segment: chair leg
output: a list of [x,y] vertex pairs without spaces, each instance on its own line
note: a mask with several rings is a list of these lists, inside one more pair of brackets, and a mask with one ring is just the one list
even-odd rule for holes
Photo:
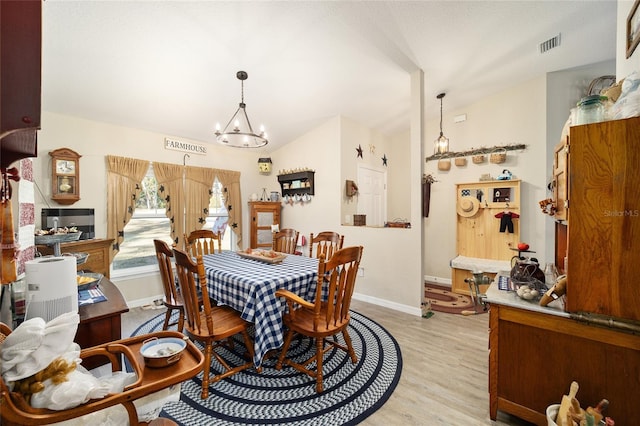
[[318,337],[316,340],[316,392],[320,394],[323,390],[323,370],[324,344],[324,339]]
[[180,308],[182,309],[179,309],[178,328],[178,330],[176,331],[183,332],[184,324],[185,319],[184,308]]
[[205,351],[203,376],[201,398],[205,400],[208,396],[209,390],[209,378],[211,366],[211,360],[212,356],[213,348],[212,342],[205,342]]
[[277,371],[278,370],[281,370],[283,362],[291,342],[293,336],[293,332],[292,330],[288,330],[284,341],[283,347],[275,367]]
[[357,357],[353,348],[351,339],[349,334],[346,328],[342,331],[342,333],[343,337],[347,345],[349,355],[350,355],[353,364],[357,363]]
[[171,308],[167,308],[166,312],[165,313],[165,317],[163,325],[163,330],[168,330],[170,318],[173,310]]
[[253,344],[251,340],[247,331],[248,330],[244,330],[243,329],[242,334],[246,348],[250,356],[250,362],[253,363],[253,359],[255,354]]

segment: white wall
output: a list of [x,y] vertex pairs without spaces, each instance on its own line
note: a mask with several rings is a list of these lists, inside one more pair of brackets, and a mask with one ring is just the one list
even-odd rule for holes
[[[315,170],[314,180],[315,184],[313,200],[308,203],[295,203],[291,205],[283,205],[281,219],[282,227],[296,229],[308,238],[310,234],[334,229],[336,223],[340,224],[340,199],[338,195],[341,188],[339,168],[340,162],[339,140],[340,136],[340,117],[335,117],[278,150],[274,151],[271,156],[275,170],[305,167]],[[275,173],[272,179],[277,180]],[[309,247],[304,247],[306,253]]]
[[405,220],[409,220],[411,216],[410,210],[411,206],[411,202],[408,190],[412,179],[410,173],[411,173],[410,152],[409,146],[410,140],[410,135],[408,131],[398,135],[392,136],[387,152],[389,173],[388,182],[388,220],[393,221],[397,219]]

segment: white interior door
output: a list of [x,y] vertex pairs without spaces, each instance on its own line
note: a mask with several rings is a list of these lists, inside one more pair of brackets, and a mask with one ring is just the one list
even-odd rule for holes
[[366,214],[366,226],[383,226],[386,220],[387,204],[386,188],[387,174],[385,170],[376,169],[370,166],[362,165],[358,165],[357,179],[358,189],[358,193],[357,210],[358,214]]

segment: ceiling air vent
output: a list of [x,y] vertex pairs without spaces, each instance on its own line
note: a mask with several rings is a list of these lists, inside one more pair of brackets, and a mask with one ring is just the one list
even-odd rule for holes
[[541,54],[546,52],[559,46],[560,44],[560,34],[558,34],[558,35],[543,42],[539,45],[540,52]]

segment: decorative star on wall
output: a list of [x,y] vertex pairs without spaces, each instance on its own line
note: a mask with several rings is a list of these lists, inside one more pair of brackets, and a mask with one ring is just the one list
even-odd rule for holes
[[369,146],[370,152],[371,154],[375,154],[376,147],[374,146],[376,145],[370,144]]
[[356,148],[357,153],[357,157],[362,158],[363,158],[363,151],[360,145],[359,144],[358,148]]
[[384,166],[387,166],[387,158],[385,153],[382,158],[382,162]]

